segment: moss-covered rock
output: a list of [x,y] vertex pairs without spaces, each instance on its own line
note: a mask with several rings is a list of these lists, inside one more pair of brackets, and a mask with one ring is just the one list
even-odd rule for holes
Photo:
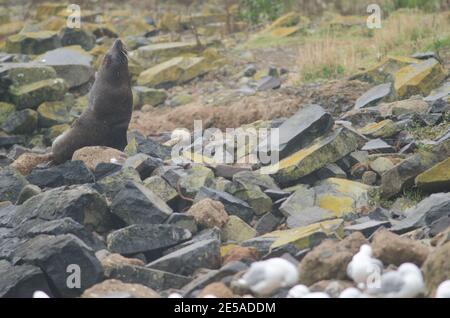
[[318,139],[311,145],[270,166],[264,167],[259,171],[264,174],[269,174],[282,184],[289,184],[321,168],[342,158],[364,144],[365,140],[362,136],[351,130],[343,127],[323,137]]
[[48,18],[52,17],[56,15],[61,11],[66,9],[67,5],[60,3],[46,2],[38,5],[37,4],[35,16],[37,20],[44,20]]
[[211,187],[214,182],[214,174],[211,169],[201,166],[194,166],[192,169],[188,170],[186,175],[181,177],[178,184],[183,194],[184,195],[191,198],[194,198],[198,192],[202,187]]
[[415,182],[418,187],[426,191],[446,192],[450,190],[450,157],[422,173],[416,177]]
[[84,29],[70,28],[66,27],[61,29],[59,34],[61,41],[62,46],[68,46],[77,45],[81,46],[84,50],[88,51],[92,49],[95,45],[96,38],[91,31]]
[[303,227],[287,230],[276,231],[266,234],[261,237],[275,239],[270,248],[273,249],[291,244],[292,245],[299,249],[304,249],[311,248],[321,243],[324,239],[334,237],[343,237],[343,220],[339,219],[336,219],[313,224]]
[[6,41],[6,45],[5,50],[10,53],[35,54],[33,55],[45,53],[47,51],[55,49],[61,46],[61,41],[57,33],[53,31],[40,31],[38,32],[28,32],[16,34],[8,37]]
[[254,229],[237,216],[231,215],[222,230],[222,240],[225,242],[237,242],[239,243],[250,239],[255,237],[257,233],[255,229]]
[[388,119],[377,123],[373,123],[366,126],[359,130],[360,133],[371,138],[388,138],[393,136],[398,133],[398,129],[394,121]]
[[396,95],[400,98],[406,98],[411,96],[420,94],[424,96],[428,96],[434,88],[438,87],[448,74],[438,60],[433,58],[425,61],[407,66],[397,71],[394,76],[394,87]]
[[9,100],[16,105],[18,109],[31,108],[35,108],[43,102],[48,101],[54,101],[61,100],[64,96],[67,90],[67,84],[63,79],[57,78],[55,79],[50,79],[44,80],[29,84],[20,86],[14,86],[10,87],[9,92]]
[[140,74],[137,81],[139,85],[160,88],[168,88],[178,84],[181,84],[189,81],[199,76],[209,72],[211,68],[206,58],[202,57],[176,57],[146,70]]
[[72,119],[69,113],[69,107],[65,102],[57,101],[55,102],[45,102],[40,105],[37,109],[38,115],[39,115],[38,120],[38,126],[41,128],[47,128],[56,125],[69,123]]
[[15,106],[11,104],[3,102],[0,102],[0,126],[4,123],[9,116],[10,115],[15,111]]
[[134,109],[137,110],[141,108],[145,105],[157,106],[163,104],[167,98],[167,92],[164,90],[160,90],[146,87],[142,86],[134,86],[133,89],[133,99]]
[[30,134],[36,130],[38,121],[38,115],[36,111],[29,109],[24,109],[26,110],[17,111],[10,114],[3,124],[2,129],[6,132],[12,134]]

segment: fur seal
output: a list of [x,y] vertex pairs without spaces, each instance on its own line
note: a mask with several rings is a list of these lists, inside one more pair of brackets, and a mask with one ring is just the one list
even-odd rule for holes
[[88,103],[88,107],[81,115],[71,126],[70,129],[55,139],[52,145],[52,160],[54,164],[59,164],[71,159],[74,152],[79,149],[88,146],[105,146],[117,149],[123,151],[127,144],[127,132],[132,113],[133,98],[132,93],[128,65],[127,53],[123,46],[121,40],[117,39],[104,57],[100,69],[96,74],[94,83],[89,93]]

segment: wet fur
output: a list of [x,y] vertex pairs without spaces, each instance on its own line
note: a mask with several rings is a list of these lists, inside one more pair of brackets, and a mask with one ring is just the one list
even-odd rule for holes
[[131,89],[130,78],[128,70],[128,62],[126,53],[121,44],[115,43],[105,56],[101,67],[96,76],[95,81],[90,91],[89,96],[88,108],[82,114],[72,125],[70,129],[56,139],[52,146],[53,162],[57,164],[71,159],[74,152],[77,150],[87,146],[105,146],[117,149],[122,151],[127,146],[127,132],[132,112],[132,107],[133,99]]

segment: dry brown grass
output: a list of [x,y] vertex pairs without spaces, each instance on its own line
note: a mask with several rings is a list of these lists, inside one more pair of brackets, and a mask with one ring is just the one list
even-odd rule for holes
[[436,13],[426,13],[414,10],[400,10],[382,21],[382,28],[378,30],[370,30],[363,27],[357,27],[353,29],[337,30],[333,29],[327,24],[318,34],[304,40],[304,44],[299,49],[297,65],[303,81],[310,81],[322,78],[326,79],[353,74],[360,69],[369,67],[389,54],[402,55],[407,55],[424,49],[435,40],[450,35],[450,21],[448,12]]

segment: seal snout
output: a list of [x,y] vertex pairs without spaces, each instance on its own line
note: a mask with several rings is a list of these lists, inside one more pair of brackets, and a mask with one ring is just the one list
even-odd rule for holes
[[122,50],[124,49],[122,41],[120,39],[116,39],[113,44],[112,49],[120,51],[124,51]]

